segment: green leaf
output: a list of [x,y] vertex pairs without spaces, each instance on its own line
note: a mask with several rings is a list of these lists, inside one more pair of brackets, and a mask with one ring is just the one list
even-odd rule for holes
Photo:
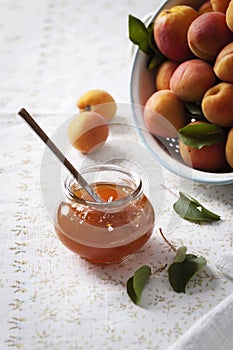
[[170,266],[168,270],[169,282],[174,291],[181,293],[185,293],[186,286],[190,279],[200,270],[208,263],[205,258],[201,256],[197,256],[192,254],[186,254],[187,250],[186,246],[183,246],[179,248],[178,247],[176,255],[173,262]]
[[154,24],[152,21],[147,28],[147,31],[149,35],[149,40],[148,42],[149,46],[152,50],[154,54],[157,58],[157,60],[163,61],[163,60],[167,59],[161,52],[158,47],[155,41],[154,36]]
[[195,119],[195,120],[206,121],[206,119],[202,111],[202,110],[201,106],[195,103],[189,102],[190,101],[185,101],[185,105],[187,110],[187,114],[191,117]]
[[145,265],[141,266],[127,282],[127,292],[130,298],[136,305],[140,305],[141,296],[144,289],[146,283],[151,275],[151,269],[149,266]]
[[185,246],[181,246],[181,247],[177,249],[175,259],[174,257],[173,263],[176,262],[182,262],[184,261],[186,257],[187,247]]
[[152,21],[147,28],[144,23],[139,19],[129,14],[128,23],[129,38],[134,44],[138,45],[139,49],[147,55],[148,55],[149,59],[147,63],[147,69],[151,70],[158,66],[162,62],[167,58],[161,53],[156,44],[154,38],[154,33],[153,28],[154,24]]
[[164,61],[164,58],[159,56],[160,55],[153,55],[155,56],[151,56],[148,61],[147,64],[148,71],[149,70],[151,70],[155,68],[161,63]]
[[200,149],[205,146],[211,145],[211,144],[224,142],[225,138],[225,133],[223,129],[219,126],[214,124],[202,123],[192,123],[178,130],[178,134],[180,139],[185,145]]
[[221,219],[220,216],[214,213],[207,209],[195,199],[192,197],[186,195],[181,192],[179,192],[179,199],[173,205],[173,207],[176,213],[183,218],[190,221],[197,222],[207,221],[209,222],[213,221],[217,221]]
[[152,22],[148,25],[147,29],[148,35],[149,35],[148,40],[149,38],[148,43],[150,47],[153,51],[153,52],[157,53],[161,53],[160,52],[155,42],[154,37],[154,23]]
[[139,19],[131,15],[129,15],[128,22],[129,38],[134,44],[138,45],[140,50],[147,54],[148,54],[149,48],[149,39],[150,35],[144,23]]

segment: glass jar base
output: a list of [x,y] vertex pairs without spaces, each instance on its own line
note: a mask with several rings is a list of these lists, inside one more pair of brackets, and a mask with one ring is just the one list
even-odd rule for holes
[[65,246],[70,250],[79,255],[87,261],[96,264],[114,264],[119,263],[123,261],[130,255],[134,253],[139,249],[144,246],[149,239],[153,231],[153,227],[150,230],[136,240],[124,245],[119,246],[110,248],[98,248],[84,245],[76,242],[72,240],[56,229],[56,232],[59,239],[63,244]]
[[98,261],[94,260],[80,256],[81,258],[85,260],[89,263],[97,265],[106,265],[119,264],[123,262],[128,259],[130,255],[126,255],[128,256],[123,257],[120,259],[118,259],[114,261],[113,260],[111,261],[100,261],[102,260]]

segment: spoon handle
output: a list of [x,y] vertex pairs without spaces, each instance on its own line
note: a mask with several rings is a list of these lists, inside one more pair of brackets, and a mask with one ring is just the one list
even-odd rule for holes
[[74,167],[65,156],[57,147],[36,122],[30,114],[23,108],[22,107],[18,113],[31,127],[49,148],[54,154],[69,171],[71,173],[81,186],[81,187],[85,189],[88,193],[94,200],[94,201],[99,203],[102,202],[99,197],[83,177]]

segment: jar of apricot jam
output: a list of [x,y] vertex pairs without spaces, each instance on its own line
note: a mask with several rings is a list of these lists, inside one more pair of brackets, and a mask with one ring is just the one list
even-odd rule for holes
[[65,246],[90,262],[103,264],[120,262],[140,248],[144,245],[152,234],[155,217],[153,208],[151,202],[143,192],[142,182],[139,176],[133,172],[125,168],[112,165],[103,165],[102,167],[94,166],[83,169],[82,174],[100,198],[102,202],[95,202],[86,191],[80,187],[76,180],[72,177],[67,178],[64,185],[64,199],[59,203],[55,217],[55,229],[58,237]]

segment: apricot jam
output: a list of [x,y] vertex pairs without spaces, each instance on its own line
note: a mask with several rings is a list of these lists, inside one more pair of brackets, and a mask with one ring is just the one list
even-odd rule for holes
[[[122,181],[121,177],[118,182],[96,182],[91,185],[102,201],[102,203],[97,203],[93,201],[84,189],[78,188],[77,184],[72,184],[69,189],[73,197],[61,202],[58,207],[55,218],[55,229],[58,237],[65,246],[82,257],[93,263],[113,263],[121,261],[144,245],[152,234],[154,223],[154,210],[149,200],[143,193],[141,188],[137,187],[133,181]],[[122,169],[118,169],[117,172],[122,172]],[[115,166],[113,171],[116,172]]]

